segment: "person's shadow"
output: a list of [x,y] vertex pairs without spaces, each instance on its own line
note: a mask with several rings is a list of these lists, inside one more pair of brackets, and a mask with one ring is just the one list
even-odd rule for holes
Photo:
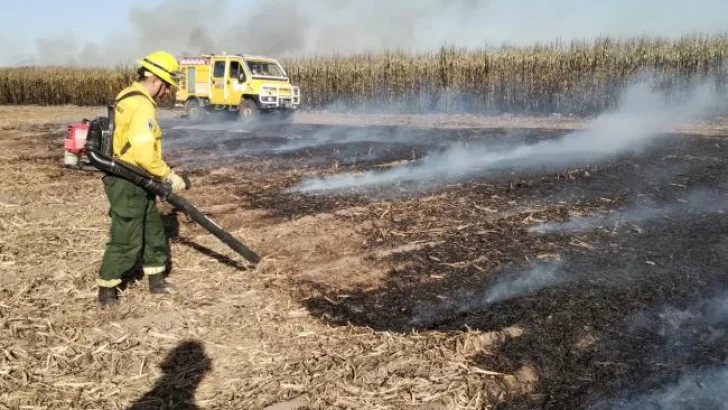
[[161,410],[165,409],[196,410],[200,409],[195,403],[195,392],[204,377],[211,369],[211,360],[206,356],[202,344],[196,341],[186,341],[175,348],[166,358],[160,367],[164,374],[151,391],[134,402],[127,410]]

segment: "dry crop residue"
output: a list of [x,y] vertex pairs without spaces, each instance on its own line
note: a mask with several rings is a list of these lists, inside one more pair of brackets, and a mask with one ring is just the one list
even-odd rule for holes
[[[216,143],[217,133],[198,133],[210,143],[167,153],[191,172],[193,188],[183,195],[265,258],[257,269],[247,270],[239,258],[214,237],[164,204],[175,265],[171,277],[180,292],[159,298],[147,293],[145,282],[133,284],[124,294],[120,308],[110,313],[95,310],[95,277],[110,224],[99,173],[62,168],[63,116],[46,120],[39,113],[36,120],[8,124],[0,134],[0,294],[0,403],[10,408],[144,408],[141,398],[187,400],[181,408],[420,409],[544,408],[582,408],[630,389],[659,390],[689,369],[697,370],[726,360],[726,337],[697,322],[694,332],[682,334],[664,314],[665,309],[686,309],[724,288],[726,214],[705,204],[719,204],[726,184],[726,146],[719,137],[672,136],[659,148],[637,156],[625,155],[603,164],[539,173],[502,172],[423,187],[411,184],[355,189],[335,195],[311,195],[286,191],[304,177],[360,170],[410,161],[449,142],[489,140],[509,142],[505,130],[445,129],[406,132],[415,136],[401,143],[402,127],[367,127],[373,138],[362,138],[361,127],[297,123],[231,136],[225,144]],[[558,136],[558,131],[522,130],[524,140]],[[678,352],[669,349],[676,336],[689,342]],[[526,272],[532,280],[498,282]],[[690,195],[703,189],[711,192],[701,201]],[[293,142],[309,146],[275,151]]]

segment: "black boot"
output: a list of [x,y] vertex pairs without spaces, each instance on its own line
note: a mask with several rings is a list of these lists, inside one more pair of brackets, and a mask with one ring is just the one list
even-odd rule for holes
[[112,306],[118,304],[118,289],[115,287],[99,287],[98,296],[98,302],[101,308],[104,309]]
[[149,287],[149,292],[155,294],[166,293],[174,293],[176,289],[174,286],[167,282],[163,274],[155,274],[153,275],[148,275]]

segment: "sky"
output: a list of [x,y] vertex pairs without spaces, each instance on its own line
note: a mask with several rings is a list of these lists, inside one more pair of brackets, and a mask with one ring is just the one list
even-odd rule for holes
[[161,0],[72,1],[26,0],[12,2],[12,7],[3,8],[4,24],[0,26],[0,66],[61,64],[71,65],[111,66],[128,63],[149,52],[162,48],[179,55],[221,51],[266,54],[279,58],[316,54],[342,54],[398,48],[405,51],[419,51],[438,48],[444,44],[470,48],[507,43],[518,45],[539,42],[565,41],[606,36],[618,37],[644,34],[672,37],[684,34],[728,33],[728,1],[722,0],[493,0]]

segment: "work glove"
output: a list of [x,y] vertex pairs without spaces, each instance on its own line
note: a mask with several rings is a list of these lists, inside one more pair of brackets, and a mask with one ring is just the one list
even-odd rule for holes
[[183,190],[187,188],[187,184],[183,178],[173,171],[167,176],[166,181],[171,184],[173,194],[174,193],[178,193]]

